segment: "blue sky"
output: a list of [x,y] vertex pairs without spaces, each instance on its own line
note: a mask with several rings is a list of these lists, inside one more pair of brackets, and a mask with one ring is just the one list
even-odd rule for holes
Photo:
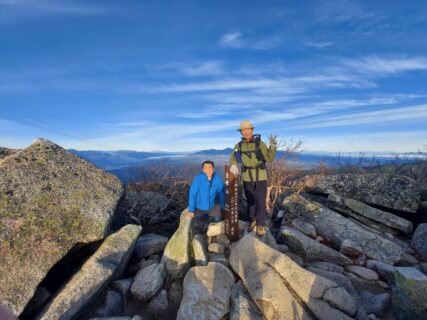
[[242,119],[250,119],[265,139],[271,132],[284,138],[303,139],[307,151],[417,151],[427,145],[427,1],[349,1],[130,1],[0,0],[0,146],[21,148],[27,146],[37,137],[47,138],[67,148],[102,150],[118,149],[180,151],[231,147],[240,139],[236,128]]

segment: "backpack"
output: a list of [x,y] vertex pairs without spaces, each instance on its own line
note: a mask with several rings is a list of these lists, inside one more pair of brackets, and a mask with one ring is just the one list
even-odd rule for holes
[[[266,167],[265,163],[266,163],[260,147],[261,139],[261,135],[257,134],[254,134],[253,136],[255,143],[255,150],[251,151],[242,151],[242,147],[243,139],[239,142],[237,152],[235,149],[235,156],[238,163],[242,165],[243,172],[244,171],[251,169],[256,169],[256,180],[254,181],[258,181],[258,175],[259,169],[265,169]],[[256,166],[250,167],[245,166],[243,163],[242,158],[242,154],[244,154],[251,158],[252,153],[255,153],[257,160],[261,162],[261,163]],[[249,175],[252,183],[253,183],[253,179],[251,171],[249,171]]]

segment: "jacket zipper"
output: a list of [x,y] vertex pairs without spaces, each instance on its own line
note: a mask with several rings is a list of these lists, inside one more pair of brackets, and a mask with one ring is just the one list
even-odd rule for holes
[[210,204],[210,195],[212,182],[213,176],[212,176],[211,180],[209,182],[209,189],[208,193],[209,195],[208,200],[209,198],[208,206],[209,210],[208,210],[210,214],[211,209]]

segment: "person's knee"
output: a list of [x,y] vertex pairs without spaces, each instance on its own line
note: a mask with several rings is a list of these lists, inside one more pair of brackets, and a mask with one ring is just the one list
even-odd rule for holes
[[222,218],[217,216],[213,216],[209,218],[209,223],[214,223],[222,221]]

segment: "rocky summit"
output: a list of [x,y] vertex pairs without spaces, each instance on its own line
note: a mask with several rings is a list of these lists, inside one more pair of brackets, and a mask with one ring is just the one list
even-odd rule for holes
[[[378,320],[427,319],[427,224],[406,219],[420,213],[417,207],[425,201],[425,187],[402,175],[384,174],[338,174],[322,177],[307,177],[300,180],[280,196],[279,213],[262,237],[248,230],[248,222],[239,220],[239,241],[231,242],[227,235],[224,221],[210,223],[205,234],[194,227],[194,220],[186,217],[188,210],[183,207],[176,230],[167,235],[152,233],[141,225],[126,224],[114,232],[109,226],[124,188],[116,178],[47,140],[40,139],[24,150],[0,150],[0,303],[23,319],[126,320],[186,319],[193,320],[282,320],[304,319],[309,320]],[[45,281],[60,263],[77,264],[70,258],[70,252],[93,247],[75,268],[74,274],[61,274],[62,270],[55,270],[61,286],[52,291]],[[147,194],[132,193],[128,198],[143,205]],[[162,199],[162,194],[150,194],[150,199]],[[169,200],[155,202],[163,207]],[[307,185],[302,193],[301,182]]]
[[330,194],[336,194],[364,202],[399,210],[415,213],[418,207],[420,198],[420,189],[416,181],[406,176],[387,173],[383,174],[375,173],[367,173],[365,174],[339,174],[323,176],[310,176],[300,181],[300,185],[304,186],[305,190]]
[[11,309],[15,314],[19,314],[33,295],[37,286],[53,265],[66,255],[71,248],[79,243],[86,243],[101,239],[106,236],[118,201],[123,192],[123,186],[117,178],[96,167],[89,162],[47,140],[38,139],[28,147],[16,152],[11,152],[0,161],[0,301]]

